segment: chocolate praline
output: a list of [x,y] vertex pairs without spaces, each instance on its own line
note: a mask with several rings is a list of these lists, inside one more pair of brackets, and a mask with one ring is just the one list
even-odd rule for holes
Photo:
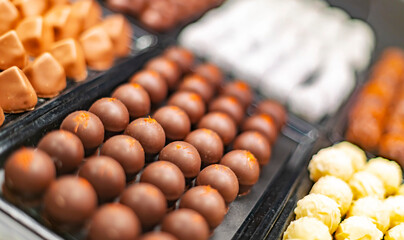
[[150,232],[140,237],[139,240],[179,240],[171,234],[164,232]]
[[145,163],[145,154],[143,149],[141,145],[137,140],[130,136],[126,135],[117,135],[107,140],[103,145],[100,152],[101,155],[108,156],[120,163],[124,170],[126,175],[130,176],[135,174],[139,172],[143,167]]
[[122,193],[120,199],[120,203],[125,205],[132,209],[138,217],[144,231],[150,230],[155,226],[161,222],[166,213],[167,209],[167,204],[166,199],[163,193],[155,186],[151,184],[147,183],[138,183],[130,186]]
[[29,199],[34,198],[39,198],[47,189],[55,179],[56,175],[56,170],[53,162],[49,156],[46,153],[39,149],[27,148],[21,148],[15,152],[6,160],[4,170],[4,183],[8,190],[21,197]]
[[194,146],[197,149],[203,163],[210,164],[219,162],[223,154],[224,150],[223,143],[221,139],[217,133],[209,129],[202,128],[193,131],[185,138],[185,142],[187,142]]
[[85,149],[92,149],[98,147],[103,142],[104,138],[104,127],[101,120],[94,114],[90,112],[84,111],[77,111],[68,115],[63,121],[60,127],[60,129],[69,131],[73,133],[80,138],[81,142],[82,142]]
[[223,81],[224,77],[222,71],[215,65],[211,63],[206,63],[198,65],[194,70],[194,74],[195,73],[203,77],[208,80],[211,84],[217,88],[219,88]]
[[230,168],[236,175],[238,179],[239,185],[239,193],[242,194],[248,192],[251,187],[258,181],[260,172],[260,168],[258,162],[252,153],[248,151],[244,150],[233,150],[224,155],[220,162],[220,164],[224,165]]
[[216,228],[223,220],[226,213],[226,206],[225,202],[223,198],[217,190],[209,186],[197,186],[188,190],[183,196],[180,201],[180,208],[192,209],[201,214],[205,219],[209,225],[211,229]]
[[200,95],[204,101],[206,103],[210,102],[214,94],[214,88],[206,79],[199,75],[195,74],[191,74],[191,75],[186,76],[181,84],[179,85],[178,90],[181,91],[189,91],[194,92]]
[[163,128],[167,138],[173,140],[180,140],[184,139],[191,129],[191,123],[189,118],[185,111],[180,108],[176,106],[166,106],[159,109],[154,113],[153,117]]
[[54,224],[71,225],[82,225],[86,220],[92,216],[96,209],[97,205],[97,197],[94,189],[86,179],[71,175],[69,176],[63,176],[59,178],[50,186],[45,195],[44,200],[44,212],[46,217]]
[[130,83],[136,83],[142,86],[147,92],[150,98],[151,102],[151,103],[156,104],[160,103],[166,98],[168,91],[167,83],[165,81],[162,76],[158,72],[151,70],[142,70],[133,75],[130,80]]
[[115,98],[102,98],[93,103],[89,110],[91,112],[98,116],[102,122],[106,131],[115,132],[121,132],[126,128],[129,123],[129,113],[125,105],[119,100]]
[[212,112],[216,111],[225,113],[232,117],[236,124],[240,124],[242,121],[244,117],[245,112],[242,104],[235,97],[231,96],[219,96],[210,103],[209,107],[209,111]]
[[235,140],[233,145],[233,149],[247,150],[251,152],[257,159],[260,165],[262,166],[268,163],[269,163],[271,155],[271,148],[270,144],[264,135],[257,131],[246,131],[239,135]]
[[176,93],[171,96],[167,103],[167,105],[172,105],[177,106],[184,110],[187,114],[190,119],[192,125],[196,123],[201,119],[205,112],[205,104],[199,94],[187,91],[182,91]]
[[235,97],[243,104],[244,108],[246,108],[252,103],[253,99],[253,93],[249,85],[246,83],[240,80],[235,80],[237,81],[230,82],[225,85],[221,93],[223,95],[233,96]]
[[278,134],[278,129],[275,122],[271,116],[266,114],[256,114],[246,119],[242,126],[242,130],[245,131],[254,130],[259,132],[263,134],[268,140],[270,144],[272,144],[276,141]]
[[184,176],[179,168],[174,164],[170,162],[166,161],[158,161],[152,163],[145,168],[141,176],[140,181],[142,182],[149,183],[155,186],[161,190],[165,196],[168,201],[176,200],[181,196],[185,189],[185,180]]
[[146,116],[150,111],[151,103],[150,98],[146,90],[140,85],[136,83],[128,83],[120,86],[113,92],[111,96],[118,99],[125,105],[128,110],[130,117],[135,118]]
[[127,240],[131,240],[135,239],[140,235],[141,231],[140,224],[138,218],[130,208],[121,204],[117,203],[111,203],[101,207],[97,210],[92,218],[89,226],[88,235],[88,240],[110,240],[114,239]]
[[169,144],[163,148],[159,155],[159,160],[171,162],[178,166],[186,178],[192,178],[197,176],[200,170],[201,166],[201,159],[197,150],[194,146],[188,143],[181,141],[176,141]]
[[281,128],[286,124],[287,120],[287,113],[284,107],[279,103],[273,100],[265,100],[261,102],[260,102],[257,107],[257,113],[263,113],[272,116],[276,123],[278,127],[279,130]]
[[[140,18],[141,22],[147,26],[145,27],[148,27],[156,31],[163,32],[168,30],[174,27],[177,22],[176,21],[176,17],[174,14],[170,13],[170,10],[165,10],[166,14],[163,12],[164,10],[149,8],[147,8],[141,13]],[[164,2],[166,1],[162,1],[160,2]],[[168,3],[167,1],[166,4]]]
[[210,235],[209,230],[209,226],[205,219],[197,212],[191,209],[179,209],[172,212],[165,217],[162,224],[162,230],[172,234],[180,240],[187,240],[191,239],[196,240],[208,240]]
[[125,131],[125,134],[130,136],[138,140],[142,146],[145,152],[149,154],[154,154],[159,152],[164,147],[166,138],[165,133],[161,125],[154,119],[149,117],[150,118],[140,118],[133,121],[129,124]]
[[166,81],[167,85],[169,89],[173,89],[176,86],[181,74],[181,71],[178,65],[173,61],[168,58],[164,57],[157,57],[152,59],[146,64],[145,69],[153,70],[159,73],[163,76]]
[[94,188],[100,201],[108,201],[113,199],[119,195],[123,191],[125,187],[126,181],[125,173],[122,167],[118,162],[111,158],[106,156],[95,156],[87,159],[85,163],[79,170],[78,175],[83,178],[87,179]]
[[194,63],[194,54],[190,51],[184,48],[176,46],[172,46],[165,50],[164,55],[166,57],[177,63],[180,67],[183,73],[185,73],[189,72],[192,67]]
[[207,114],[202,118],[198,124],[198,128],[205,128],[210,129],[216,132],[221,138],[224,144],[227,145],[232,142],[235,137],[237,133],[237,128],[236,124],[233,119],[226,114],[221,112],[212,112]]
[[70,132],[63,130],[56,130],[47,134],[42,138],[38,144],[38,148],[42,150],[48,154],[51,158],[55,164],[57,172],[60,174],[68,173],[73,171],[79,166],[82,161],[84,157],[84,148],[82,143],[78,137]]
[[237,177],[233,171],[229,167],[219,164],[213,164],[203,169],[198,175],[196,179],[196,185],[209,185],[220,193],[227,204],[228,204],[235,200],[238,194],[239,190],[239,185]]

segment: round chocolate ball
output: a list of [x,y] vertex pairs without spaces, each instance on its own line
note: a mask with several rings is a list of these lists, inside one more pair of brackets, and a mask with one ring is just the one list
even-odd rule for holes
[[55,130],[45,135],[40,141],[38,145],[38,148],[47,153],[51,158],[54,162],[57,172],[60,174],[68,173],[73,171],[79,166],[82,161],[84,157],[84,148],[82,143],[78,137],[70,132],[62,130]]
[[216,228],[223,220],[226,213],[226,206],[225,202],[223,198],[218,191],[210,186],[197,186],[188,190],[183,196],[180,201],[180,208],[192,209],[201,214],[205,219],[209,225],[211,229]]
[[203,169],[198,175],[196,179],[196,185],[209,185],[220,193],[227,204],[228,204],[235,200],[238,194],[239,190],[239,185],[237,177],[233,171],[229,167],[219,164],[213,164]]
[[152,70],[153,70],[161,74],[164,78],[166,82],[169,89],[173,89],[176,85],[179,80],[181,73],[181,71],[178,65],[173,61],[168,58],[164,57],[157,57],[152,59],[146,64],[145,69]]
[[203,77],[207,80],[214,86],[217,88],[219,88],[223,81],[224,77],[222,71],[215,65],[211,63],[206,63],[198,65],[193,72]]
[[89,226],[88,235],[88,240],[130,240],[137,239],[141,232],[140,224],[138,218],[132,210],[126,206],[118,203],[111,203],[101,207],[97,210],[92,218]]
[[153,154],[158,153],[164,147],[166,138],[165,133],[161,125],[154,119],[149,117],[150,118],[140,118],[133,121],[129,124],[125,131],[125,134],[130,136],[138,140],[146,153]]
[[172,95],[168,101],[167,105],[172,105],[177,106],[185,111],[190,119],[192,125],[196,123],[201,119],[205,112],[205,104],[201,97],[197,94],[192,92],[186,91],[182,91],[176,93]]
[[119,195],[123,191],[125,187],[126,181],[125,173],[122,167],[118,162],[111,158],[106,156],[95,156],[87,159],[85,163],[79,170],[78,174],[79,176],[88,180],[94,188],[97,194],[98,198],[102,201],[108,201],[113,199]]
[[140,237],[139,240],[179,240],[171,234],[164,232],[150,232]]
[[68,115],[63,121],[60,127],[60,129],[68,131],[73,133],[79,137],[85,149],[92,149],[97,147],[103,143],[104,137],[104,127],[102,121],[94,114],[90,112],[84,111],[77,111]]
[[235,97],[231,96],[219,96],[210,103],[209,107],[209,111],[212,112],[216,111],[225,113],[232,117],[236,124],[240,124],[242,121],[244,117],[245,112],[242,104]]
[[57,224],[80,225],[93,215],[97,207],[97,198],[96,193],[92,186],[86,179],[75,176],[64,176],[57,179],[50,187],[47,191],[44,198],[44,212],[46,217],[52,222]]
[[256,114],[246,119],[242,126],[242,131],[248,131],[252,130],[257,131],[263,134],[268,140],[270,144],[272,144],[276,141],[278,134],[278,129],[275,122],[271,116],[266,114]]
[[220,162],[220,164],[224,165],[230,168],[236,175],[238,179],[239,185],[239,193],[244,193],[250,189],[252,185],[253,185],[258,181],[260,172],[260,168],[258,162],[253,154],[248,151],[244,150],[233,150],[224,155]]
[[168,90],[167,84],[163,78],[164,77],[157,72],[152,70],[142,70],[133,75],[130,80],[130,83],[136,83],[142,86],[147,92],[150,98],[151,102],[151,103],[156,104],[161,103],[166,98]]
[[136,118],[145,116],[149,114],[151,105],[150,98],[146,90],[140,85],[136,83],[128,83],[120,86],[112,93],[112,97],[120,100],[126,107],[129,113],[132,118]]
[[258,104],[257,109],[256,108],[257,113],[262,113],[272,116],[275,121],[279,129],[285,125],[287,121],[287,113],[284,107],[279,103],[273,100],[264,100]]
[[189,118],[185,111],[180,108],[176,106],[164,106],[156,111],[153,116],[153,117],[163,128],[167,138],[173,140],[183,140],[190,131],[191,127],[191,123]]
[[197,149],[203,163],[210,164],[219,162],[223,154],[224,150],[223,143],[221,139],[217,133],[209,129],[203,128],[192,131],[185,139],[185,141],[191,144]]
[[221,138],[224,144],[227,145],[232,142],[235,137],[237,133],[237,128],[236,124],[233,119],[226,114],[221,112],[211,112],[206,115],[202,118],[198,124],[198,128],[204,128],[212,130],[216,132]]
[[126,128],[129,123],[129,113],[125,105],[119,100],[115,98],[102,98],[93,103],[89,110],[91,112],[99,117],[103,124],[106,131],[115,132],[121,132]]
[[164,55],[167,58],[177,63],[178,65],[181,69],[183,73],[185,73],[189,72],[192,67],[194,63],[194,54],[190,51],[184,48],[176,46],[172,46],[165,50]]
[[22,197],[29,198],[36,198],[41,196],[55,179],[56,175],[56,170],[53,161],[46,153],[39,149],[27,148],[21,148],[15,152],[6,160],[4,170],[4,184],[9,190]]
[[148,183],[138,183],[130,186],[122,193],[120,199],[120,203],[124,204],[133,210],[138,217],[142,226],[143,230],[147,231],[151,229],[155,226],[161,222],[167,211],[167,203],[166,199],[164,195],[160,190],[160,189],[153,185]]
[[191,74],[191,75],[186,76],[181,84],[179,85],[178,90],[181,91],[187,91],[194,92],[200,95],[204,101],[206,103],[210,102],[214,94],[214,88],[206,79],[199,75],[195,74]]
[[163,193],[166,199],[169,201],[177,200],[183,193],[185,189],[185,180],[184,176],[179,168],[174,164],[170,162],[166,161],[158,161],[152,163],[145,168],[141,176],[140,181],[142,182],[149,183],[155,186],[160,189]]
[[186,178],[192,178],[197,176],[200,170],[201,166],[201,159],[197,150],[194,146],[186,142],[180,141],[176,141],[169,144],[163,148],[159,155],[159,160],[171,162],[178,166]]
[[265,164],[269,163],[271,154],[271,148],[270,144],[264,135],[257,131],[246,131],[239,135],[235,140],[233,145],[233,149],[247,150],[251,152],[256,158],[261,166],[265,165]]
[[[163,32],[168,30],[174,27],[176,23],[176,17],[171,12],[170,14],[170,10],[166,10],[164,13],[163,10],[151,8],[149,7],[144,10],[141,14],[139,19],[140,19],[143,24],[147,27],[152,29],[156,31]],[[164,3],[169,4],[169,2],[163,1],[159,1]],[[153,2],[154,6],[155,2]]]
[[109,156],[118,162],[122,167],[127,175],[133,175],[139,172],[144,167],[145,161],[145,154],[143,149],[141,145],[137,140],[130,136],[126,135],[117,135],[107,140],[102,146],[100,154],[105,156]]
[[227,83],[224,87],[222,91],[222,95],[234,96],[235,97],[243,104],[244,108],[246,108],[252,103],[254,95],[249,85],[243,81],[237,80],[236,81]]
[[209,226],[204,218],[197,212],[191,209],[181,209],[174,211],[167,215],[164,219],[162,225],[162,230],[172,234],[180,240],[187,240],[191,239],[196,240],[208,240],[210,235],[209,230]]

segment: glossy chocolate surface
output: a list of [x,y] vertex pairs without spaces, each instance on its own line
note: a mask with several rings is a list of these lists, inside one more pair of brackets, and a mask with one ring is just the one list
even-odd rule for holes
[[273,100],[265,100],[261,102],[260,102],[257,107],[257,112],[267,114],[273,117],[277,124],[278,128],[279,129],[285,125],[287,120],[287,113],[285,108],[279,103]]
[[232,117],[236,124],[240,124],[244,118],[245,112],[243,106],[238,100],[238,99],[232,96],[219,96],[210,103],[209,107],[209,111],[212,112],[216,112],[216,111],[225,113]]
[[243,105],[246,108],[252,103],[254,95],[249,85],[246,83],[240,80],[235,80],[237,81],[227,83],[224,87],[221,93],[221,94],[236,97]]
[[195,74],[192,74],[185,77],[180,85],[179,84],[178,90],[181,91],[189,91],[194,92],[200,95],[204,101],[206,103],[210,102],[215,92],[214,86],[213,86],[203,77],[199,75]]
[[130,80],[131,83],[136,83],[140,85],[146,90],[149,95],[151,102],[151,103],[156,104],[160,103],[166,98],[168,90],[168,88],[167,84],[162,75],[155,71],[149,70],[142,70],[133,75]]
[[208,129],[203,128],[192,131],[184,140],[189,143],[195,147],[198,151],[201,158],[202,162],[206,164],[210,164],[219,162],[223,154],[224,150],[223,143],[221,139],[217,133]]
[[127,109],[125,105],[119,100],[115,98],[102,98],[93,103],[89,110],[91,112],[98,116],[102,122],[106,131],[115,132],[120,132],[124,130],[129,123],[129,114]]
[[260,170],[258,162],[252,153],[248,151],[244,150],[234,150],[224,155],[220,162],[220,164],[224,165],[230,168],[236,175],[239,181],[239,185],[245,185],[249,186],[253,185],[258,181]]
[[190,51],[184,48],[176,46],[172,46],[165,50],[164,55],[166,57],[177,63],[180,67],[183,73],[185,73],[189,72],[192,67],[194,63],[194,54]]
[[148,69],[153,70],[161,74],[165,80],[167,84],[168,88],[173,89],[177,84],[181,75],[181,71],[177,63],[168,58],[164,57],[157,57],[152,59],[146,64],[145,69]]
[[176,106],[166,106],[159,109],[154,113],[153,117],[163,128],[167,138],[173,140],[183,140],[190,131],[191,127],[191,123],[189,118],[185,111],[180,108]]
[[129,84],[124,84],[120,86],[112,93],[112,97],[120,100],[126,107],[129,113],[130,117],[134,118],[143,117],[150,113],[150,109],[151,103],[150,98],[146,90],[140,85],[136,83],[127,83]]
[[164,219],[162,225],[162,230],[172,234],[180,240],[187,240],[191,239],[196,240],[208,240],[210,235],[209,230],[209,226],[204,218],[200,214],[195,211],[191,209],[180,209],[175,211],[174,211],[167,215]]
[[272,144],[276,141],[278,134],[278,128],[274,120],[270,115],[264,114],[256,114],[246,119],[242,126],[242,130],[245,131],[253,130],[257,131],[261,133],[267,138],[270,143],[271,144]]
[[212,130],[216,132],[221,138],[224,144],[227,145],[232,142],[235,137],[237,133],[237,128],[236,124],[233,119],[226,114],[222,112],[210,112],[203,117],[198,124],[198,128],[204,128]]
[[196,123],[201,119],[205,112],[205,104],[200,95],[197,94],[192,92],[186,91],[182,91],[184,92],[178,92],[172,95],[169,100],[168,99],[167,105],[172,105],[177,106],[184,110],[187,114],[190,119],[192,124]]
[[151,232],[143,235],[138,239],[141,240],[179,240],[171,234],[164,232]]
[[197,66],[194,70],[194,72],[208,80],[211,84],[217,88],[221,85],[224,79],[224,77],[222,71],[215,65],[211,63],[205,63]]
[[249,151],[256,157],[260,165],[262,166],[268,163],[269,163],[271,154],[271,148],[270,144],[264,135],[257,131],[246,131],[239,135],[235,140],[233,146],[234,149],[248,150]]

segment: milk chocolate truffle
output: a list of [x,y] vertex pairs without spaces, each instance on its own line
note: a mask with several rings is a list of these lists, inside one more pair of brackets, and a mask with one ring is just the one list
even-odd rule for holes
[[239,185],[237,177],[233,171],[229,167],[219,164],[213,164],[203,169],[198,175],[196,179],[196,185],[208,185],[215,189],[220,193],[227,204],[228,204],[235,200],[238,194],[239,190]]
[[162,191],[168,201],[176,200],[181,196],[184,191],[185,187],[185,180],[184,176],[179,168],[174,164],[170,162],[166,161],[158,161],[152,163],[145,168],[141,176],[140,181],[154,185]]
[[138,217],[142,226],[143,230],[146,231],[151,229],[162,221],[167,211],[167,203],[166,199],[164,195],[160,190],[160,189],[153,185],[148,183],[138,183],[130,186],[122,193],[120,199],[120,203],[125,205],[132,209]]
[[217,88],[219,88],[223,81],[224,77],[222,71],[215,65],[211,63],[206,63],[198,65],[194,70],[194,74],[195,73],[203,77],[208,80],[211,84]]
[[15,66],[21,69],[25,67],[28,62],[28,55],[22,43],[17,34],[17,32],[13,30],[7,32],[0,36],[0,46],[2,46],[0,49],[0,70],[5,70],[11,67]]
[[5,116],[2,108],[0,106],[0,127],[1,127],[5,120]]
[[167,58],[163,57],[157,57],[152,59],[146,64],[145,68],[151,70],[153,70],[161,74],[164,78],[166,82],[169,89],[173,89],[176,85],[179,80],[181,73],[181,71],[178,65],[173,61]]
[[271,116],[264,114],[258,114],[250,117],[246,119],[247,120],[243,123],[242,130],[245,131],[254,130],[259,132],[263,134],[268,140],[272,145],[275,142],[278,135],[278,130],[275,122]]
[[204,218],[200,214],[195,211],[191,209],[180,209],[175,211],[174,211],[167,215],[164,219],[162,225],[162,230],[172,234],[180,240],[187,240],[191,239],[196,240],[209,240],[209,226]]
[[77,111],[68,115],[63,121],[60,127],[60,129],[69,131],[75,134],[79,137],[82,142],[85,149],[92,149],[99,146],[103,142],[104,138],[104,127],[101,120],[94,114],[90,112],[84,111]]
[[84,157],[84,148],[82,143],[78,137],[70,132],[63,130],[55,130],[45,135],[39,142],[38,147],[49,155],[53,161],[59,174],[69,173],[76,169],[82,161]]
[[252,103],[253,99],[253,93],[249,85],[246,83],[240,80],[235,80],[235,81],[227,83],[224,87],[221,93],[221,94],[236,97],[243,105],[246,108]]
[[140,235],[141,231],[139,220],[137,216],[133,212],[130,208],[121,204],[117,203],[112,203],[103,206],[97,210],[91,220],[89,227],[88,236],[88,240],[131,240],[136,239]]
[[167,58],[177,63],[178,65],[181,69],[183,73],[185,73],[189,72],[192,67],[194,63],[194,54],[190,51],[184,48],[176,46],[172,46],[165,50],[164,55]]
[[278,127],[279,130],[281,128],[286,124],[287,120],[287,113],[284,107],[279,103],[273,100],[271,100],[267,99],[267,100],[262,101],[258,104],[257,109],[257,113],[262,113],[272,116],[275,121]]
[[239,135],[235,140],[233,146],[234,149],[247,150],[251,152],[257,159],[260,166],[266,165],[270,161],[271,153],[271,148],[270,144],[264,135],[257,131],[246,131]]
[[45,195],[44,200],[44,212],[46,217],[53,223],[59,225],[59,224],[68,225],[79,225],[83,223],[93,215],[97,207],[97,197],[94,189],[86,179],[75,176],[63,176],[58,179],[50,186]]
[[186,91],[182,91],[184,92],[178,92],[172,95],[168,101],[167,105],[172,105],[177,106],[184,110],[187,114],[190,119],[191,123],[194,124],[198,122],[201,119],[205,112],[205,105],[202,99],[198,94],[192,92]]
[[139,172],[143,167],[145,163],[145,154],[143,149],[140,143],[135,139],[130,136],[124,135],[118,135],[112,137],[105,142],[102,147],[100,153],[101,155],[108,156],[120,163],[124,170],[127,175],[133,175]]
[[209,225],[211,229],[216,228],[222,222],[227,210],[224,199],[217,190],[209,186],[197,186],[190,189],[185,193],[181,199],[180,204],[180,208],[192,209],[196,211],[202,215],[205,219]]
[[41,196],[55,179],[56,173],[55,167],[50,157],[44,152],[42,150],[30,148],[21,148],[21,149],[13,153],[6,161],[4,169],[4,183],[6,187],[17,195],[27,198],[36,198]]
[[2,23],[0,27],[0,35],[14,28],[16,25],[19,19],[19,13],[15,6],[8,0],[0,0],[0,22]]
[[192,131],[184,140],[189,143],[195,147],[198,151],[200,156],[203,163],[208,164],[216,163],[220,161],[220,159],[223,155],[224,150],[223,143],[221,139],[217,133],[208,129],[203,128]]
[[239,193],[241,194],[245,193],[257,182],[259,178],[260,170],[258,162],[252,153],[248,151],[244,150],[233,150],[224,155],[220,162],[220,164],[224,165],[230,168],[236,175],[238,179],[239,185]]
[[200,95],[204,101],[206,103],[210,102],[214,94],[214,89],[212,85],[204,78],[196,74],[192,74],[185,77],[182,83],[179,85],[178,90],[181,91],[189,91],[194,92]]
[[154,113],[153,118],[157,120],[157,121],[163,128],[167,138],[173,140],[183,140],[190,131],[191,127],[191,123],[189,118],[187,114],[180,108],[176,106],[166,106],[159,109]]
[[123,103],[119,100],[115,98],[102,98],[93,103],[89,110],[91,112],[98,116],[102,122],[106,131],[115,132],[122,132],[128,126],[129,122],[129,114],[127,109]]
[[130,24],[126,18],[121,14],[114,14],[106,17],[102,22],[102,26],[112,41],[113,45],[113,49],[116,57],[124,57],[130,54],[131,48],[130,49],[132,40],[131,38],[133,35],[133,31]]
[[196,148],[190,144],[182,141],[176,141],[169,144],[163,148],[159,155],[159,160],[171,162],[178,166],[186,178],[193,178],[197,176],[200,170],[201,166],[201,159],[198,152]]
[[150,97],[150,99],[153,104],[157,104],[160,103],[166,98],[168,90],[167,84],[163,78],[158,72],[151,70],[142,70],[133,75],[130,80],[131,83],[136,83],[140,85],[146,90]]
[[165,7],[171,7],[170,9],[165,10],[161,10],[153,8],[147,8],[141,13],[140,18],[141,22],[150,28],[157,31],[162,32],[166,31],[171,28],[176,24],[176,17],[172,11],[172,5],[168,2],[164,1],[157,1],[152,5],[148,5],[151,6],[155,5],[155,3],[160,3],[165,5]]
[[139,240],[179,240],[171,234],[164,232],[150,232],[140,237]]
[[210,103],[209,107],[209,111],[216,111],[225,113],[232,117],[236,124],[240,124],[242,121],[244,117],[245,112],[243,108],[243,106],[235,97],[231,96],[219,96],[219,97],[215,99]]
[[221,112],[211,112],[206,115],[202,118],[198,124],[198,128],[204,128],[212,130],[216,132],[221,138],[224,144],[227,145],[232,142],[235,137],[237,133],[237,127],[233,119],[226,114]]
[[136,83],[128,83],[120,86],[112,93],[112,97],[120,100],[126,107],[129,113],[130,117],[135,118],[146,116],[150,111],[151,101],[150,103],[150,98],[146,90],[140,85]]
[[125,130],[125,134],[130,136],[138,140],[146,153],[153,154],[158,153],[164,147],[166,138],[165,133],[161,125],[154,119],[149,117],[150,118],[139,118],[131,122]]

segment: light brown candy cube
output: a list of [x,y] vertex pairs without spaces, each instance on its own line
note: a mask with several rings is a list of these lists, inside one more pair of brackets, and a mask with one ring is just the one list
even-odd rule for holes
[[121,57],[127,56],[130,52],[130,48],[132,40],[133,31],[127,19],[123,15],[119,14],[115,14],[106,17],[103,21],[102,24],[103,27],[112,41],[114,51],[116,56]]
[[12,30],[0,36],[0,70],[4,70],[13,66],[16,66],[20,68],[24,68],[28,62],[28,56],[26,52],[22,43],[18,37],[16,31]]
[[102,10],[100,6],[96,1],[92,0],[79,0],[75,2],[74,2],[72,6],[72,11],[74,16],[79,19],[81,28],[81,32],[86,30],[96,25],[101,22],[102,14]]
[[47,12],[44,17],[45,21],[50,25],[54,33],[55,41],[57,41],[68,38],[77,38],[80,32],[81,27],[79,19],[72,14],[72,7],[68,5],[56,5]]
[[45,0],[12,0],[12,2],[18,10],[23,19],[24,18],[32,16],[39,16],[43,14],[47,9],[47,1]]
[[19,13],[15,6],[8,0],[0,0],[0,35],[1,35],[15,27],[19,19]]

